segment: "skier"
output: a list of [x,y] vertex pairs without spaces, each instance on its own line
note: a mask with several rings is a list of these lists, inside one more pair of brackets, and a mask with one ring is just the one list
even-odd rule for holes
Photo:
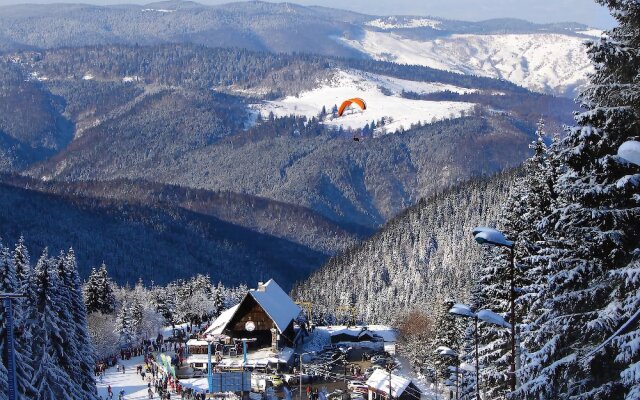
[[148,391],[148,397],[149,399],[153,399],[153,392],[151,388],[149,386]]
[[108,396],[110,400],[113,398],[113,393],[111,385],[108,385],[108,390],[107,388],[108,394]]

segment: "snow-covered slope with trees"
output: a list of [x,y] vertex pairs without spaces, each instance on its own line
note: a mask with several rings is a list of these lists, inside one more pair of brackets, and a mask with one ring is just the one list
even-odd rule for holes
[[330,260],[323,268],[312,274],[310,278],[293,289],[293,294],[300,300],[311,301],[314,305],[314,315],[327,317],[332,320],[339,306],[356,306],[358,319],[366,323],[398,321],[413,309],[436,313],[434,305],[449,297],[460,298],[468,297],[476,268],[481,257],[481,251],[472,238],[471,231],[475,226],[494,224],[500,210],[500,199],[505,197],[514,178],[512,172],[487,180],[476,180],[419,202],[389,222],[374,236],[346,252]]
[[[384,125],[374,131],[374,136],[399,130],[405,130],[418,123],[424,124],[468,114],[473,110],[474,104],[469,102],[415,100],[402,97],[402,93],[409,92],[420,94],[440,93],[446,91],[459,94],[476,93],[478,89],[472,89],[436,82],[428,82],[412,81],[354,70],[336,70],[330,77],[319,82],[317,87],[311,90],[302,92],[295,96],[288,96],[283,99],[265,102],[255,107],[264,115],[271,113],[277,116],[299,115],[309,117],[320,116],[326,125],[348,129],[360,129],[367,125],[385,120]],[[334,112],[343,101],[355,97],[360,97],[366,101],[367,109],[363,111],[355,105],[346,111],[342,117],[338,117]]]
[[366,30],[361,38],[342,38],[345,43],[377,59],[406,64],[414,64],[461,73],[485,76],[507,80],[536,91],[565,95],[572,95],[575,88],[586,83],[587,74],[592,70],[586,55],[584,43],[588,38],[579,36],[553,33],[491,34],[456,34],[431,38],[422,38],[389,31]]

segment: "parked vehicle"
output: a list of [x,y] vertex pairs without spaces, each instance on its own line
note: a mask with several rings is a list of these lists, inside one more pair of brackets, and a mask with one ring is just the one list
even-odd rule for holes
[[366,393],[368,392],[368,388],[366,385],[359,381],[352,381],[354,380],[347,382],[347,387],[349,391],[353,392],[362,393]]

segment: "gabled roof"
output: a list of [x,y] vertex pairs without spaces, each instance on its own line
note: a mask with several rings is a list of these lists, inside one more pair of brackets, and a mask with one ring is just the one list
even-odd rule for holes
[[265,284],[261,286],[256,290],[252,289],[248,292],[239,304],[223,312],[210,326],[205,333],[211,335],[222,334],[227,325],[234,316],[241,304],[250,296],[254,299],[274,322],[277,328],[280,333],[284,332],[291,321],[296,319],[302,311],[298,305],[287,295],[272,278]]
[[220,335],[239,307],[240,303],[228,309],[221,313],[219,317],[215,320],[205,332],[206,335]]
[[[376,369],[366,382],[366,385],[372,389],[382,393],[389,393],[389,373],[382,369]],[[392,397],[399,397],[407,388],[411,384],[411,380],[397,375],[391,374],[391,385]],[[416,397],[420,396],[413,396]]]
[[281,333],[286,329],[290,322],[298,317],[302,310],[280,287],[272,278],[258,290],[250,290],[249,293],[263,309],[275,323],[277,328]]

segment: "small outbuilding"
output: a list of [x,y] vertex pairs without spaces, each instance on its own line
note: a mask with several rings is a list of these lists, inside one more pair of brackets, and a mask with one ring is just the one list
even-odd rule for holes
[[383,339],[367,329],[363,328],[357,329],[359,328],[353,329],[345,328],[347,329],[342,329],[331,332],[331,344],[344,343],[371,342],[377,341],[381,341]]
[[374,371],[366,382],[368,389],[368,400],[373,400],[388,399],[391,391],[391,399],[410,400],[419,400],[422,394],[418,387],[413,383],[411,379],[392,374],[382,369],[379,369]]

